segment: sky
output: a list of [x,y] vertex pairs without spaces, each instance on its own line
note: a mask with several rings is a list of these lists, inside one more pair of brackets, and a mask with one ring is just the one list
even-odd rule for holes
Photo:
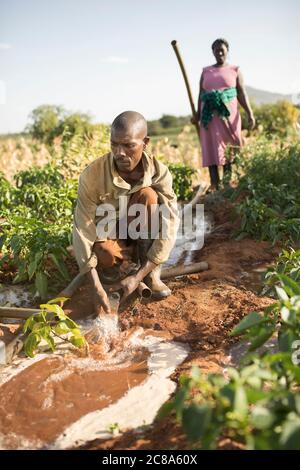
[[289,93],[300,91],[300,0],[253,0],[246,2],[234,0],[151,0],[0,0],[0,133],[17,132],[22,131],[28,122],[30,112],[39,105],[46,104],[61,105],[69,110],[91,113],[94,122],[111,122],[116,115],[127,109],[139,111],[149,120],[158,118],[163,114],[185,115],[190,114],[189,103],[180,70],[170,43],[173,39],[177,40],[187,70],[195,101],[197,97],[199,78],[203,67],[214,63],[210,44],[218,37],[224,37],[229,41],[230,47],[228,62],[240,66],[247,85],[272,92]]

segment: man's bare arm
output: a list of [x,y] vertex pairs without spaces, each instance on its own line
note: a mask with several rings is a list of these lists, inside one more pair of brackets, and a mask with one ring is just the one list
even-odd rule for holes
[[92,268],[87,274],[88,278],[90,281],[92,285],[93,289],[93,297],[95,312],[99,316],[102,310],[103,309],[105,313],[109,313],[111,312],[108,297],[102,285],[97,271],[96,268]]

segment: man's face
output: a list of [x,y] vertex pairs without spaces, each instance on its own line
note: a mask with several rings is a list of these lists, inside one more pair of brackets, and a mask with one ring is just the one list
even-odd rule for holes
[[112,129],[111,134],[111,149],[114,160],[117,167],[121,172],[129,173],[133,171],[140,161],[142,156],[143,151],[148,141],[148,137],[143,137],[134,132],[126,131],[121,131]]

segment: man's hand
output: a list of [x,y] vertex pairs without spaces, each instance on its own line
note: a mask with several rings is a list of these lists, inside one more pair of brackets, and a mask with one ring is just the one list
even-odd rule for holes
[[144,278],[148,274],[154,269],[157,265],[149,260],[148,259],[139,270],[136,274],[128,276],[120,282],[111,287],[111,292],[122,289],[123,293],[120,303],[121,305],[127,298],[127,297],[137,289],[139,284]]
[[120,286],[123,290],[123,294],[120,301],[121,305],[126,300],[128,296],[136,290],[140,282],[140,279],[138,275],[132,275],[128,276],[120,282]]
[[93,295],[93,299],[95,312],[98,317],[101,313],[103,309],[106,314],[110,314],[111,313],[111,309],[108,297],[104,289],[100,289],[94,288]]
[[92,268],[90,272],[89,271],[88,276],[91,282],[93,289],[93,297],[95,312],[98,315],[100,315],[102,309],[103,309],[105,313],[111,313],[111,310],[109,302],[108,297],[102,285],[100,280],[96,269]]

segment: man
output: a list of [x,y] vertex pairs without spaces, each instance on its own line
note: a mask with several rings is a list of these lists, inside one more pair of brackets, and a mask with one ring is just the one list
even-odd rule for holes
[[[132,251],[139,259],[139,267],[133,273],[129,272],[119,283],[118,287],[123,290],[122,302],[136,289],[142,280],[150,287],[154,298],[161,299],[169,295],[171,291],[160,279],[161,264],[166,261],[175,242],[178,223],[176,197],[172,188],[172,178],[168,168],[145,151],[149,140],[147,133],[147,123],[141,114],[131,111],[125,111],[114,119],[111,129],[111,152],[95,160],[84,170],[79,179],[78,199],[74,217],[73,236],[73,245],[77,262],[81,273],[87,273],[93,288],[95,313],[99,315],[102,309],[110,314],[110,305],[103,284],[106,274],[112,270],[122,272],[122,265],[132,257]],[[144,208],[147,216],[135,225],[132,208],[136,205]],[[164,210],[155,230],[155,218],[162,207]],[[140,230],[137,237],[129,233],[131,225]],[[128,201],[126,213],[121,208],[121,202]],[[111,221],[116,221],[113,227]],[[124,234],[124,220],[126,225]],[[123,232],[121,237],[119,231]]]

